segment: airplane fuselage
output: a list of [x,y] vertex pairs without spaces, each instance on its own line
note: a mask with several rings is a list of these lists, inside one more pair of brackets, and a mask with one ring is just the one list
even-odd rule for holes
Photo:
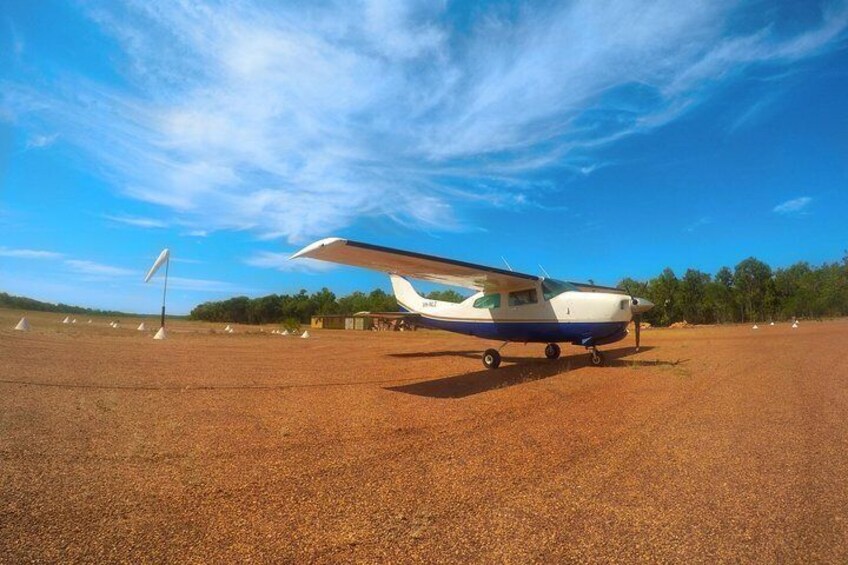
[[420,296],[406,279],[393,275],[392,282],[399,305],[403,310],[420,315],[419,325],[488,339],[519,342],[568,343],[590,347],[616,342],[626,337],[628,324],[632,318],[631,297],[616,293],[588,292],[558,288],[553,291],[542,281],[509,291],[487,293],[480,292],[457,304],[433,300]]

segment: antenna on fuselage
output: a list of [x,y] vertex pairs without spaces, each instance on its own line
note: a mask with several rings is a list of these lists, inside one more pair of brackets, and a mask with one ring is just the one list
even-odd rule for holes
[[550,279],[551,278],[548,272],[543,268],[541,264],[539,264],[539,267],[541,271],[542,271],[546,278]]
[[509,271],[513,271],[512,267],[510,265],[505,258],[505,257],[502,256],[502,259],[505,264],[507,267]]

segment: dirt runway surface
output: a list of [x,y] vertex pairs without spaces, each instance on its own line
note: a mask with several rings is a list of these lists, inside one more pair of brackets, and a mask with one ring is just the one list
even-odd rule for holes
[[158,343],[129,320],[115,331],[97,317],[92,324],[61,325],[59,315],[34,315],[31,333],[11,331],[20,314],[0,310],[0,561],[259,562],[417,561],[436,562],[847,562],[848,548],[848,321],[802,322],[800,326],[721,327],[643,331],[643,351],[634,354],[632,339],[607,347],[609,367],[591,368],[582,349],[564,346],[561,360],[544,360],[542,345],[508,345],[500,370],[484,371],[479,356],[491,343],[437,332],[391,333],[316,331],[310,339],[283,337],[245,327],[228,336],[210,324],[175,323],[168,340]]

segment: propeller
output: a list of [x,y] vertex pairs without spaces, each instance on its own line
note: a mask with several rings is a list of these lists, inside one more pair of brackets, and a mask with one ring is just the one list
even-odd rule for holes
[[631,296],[631,305],[632,319],[634,323],[635,329],[636,351],[638,352],[640,348],[640,333],[641,329],[642,313],[650,310],[654,305],[653,303],[645,299]]
[[640,338],[641,318],[641,314],[635,314],[633,319],[635,326],[635,333],[636,351],[638,352],[640,349]]

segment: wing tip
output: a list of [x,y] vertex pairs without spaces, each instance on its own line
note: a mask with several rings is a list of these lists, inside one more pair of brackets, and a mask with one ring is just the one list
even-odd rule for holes
[[306,246],[293,254],[289,257],[289,261],[303,257],[307,257],[312,253],[323,247],[340,242],[345,242],[348,240],[338,237],[329,237],[314,242]]

